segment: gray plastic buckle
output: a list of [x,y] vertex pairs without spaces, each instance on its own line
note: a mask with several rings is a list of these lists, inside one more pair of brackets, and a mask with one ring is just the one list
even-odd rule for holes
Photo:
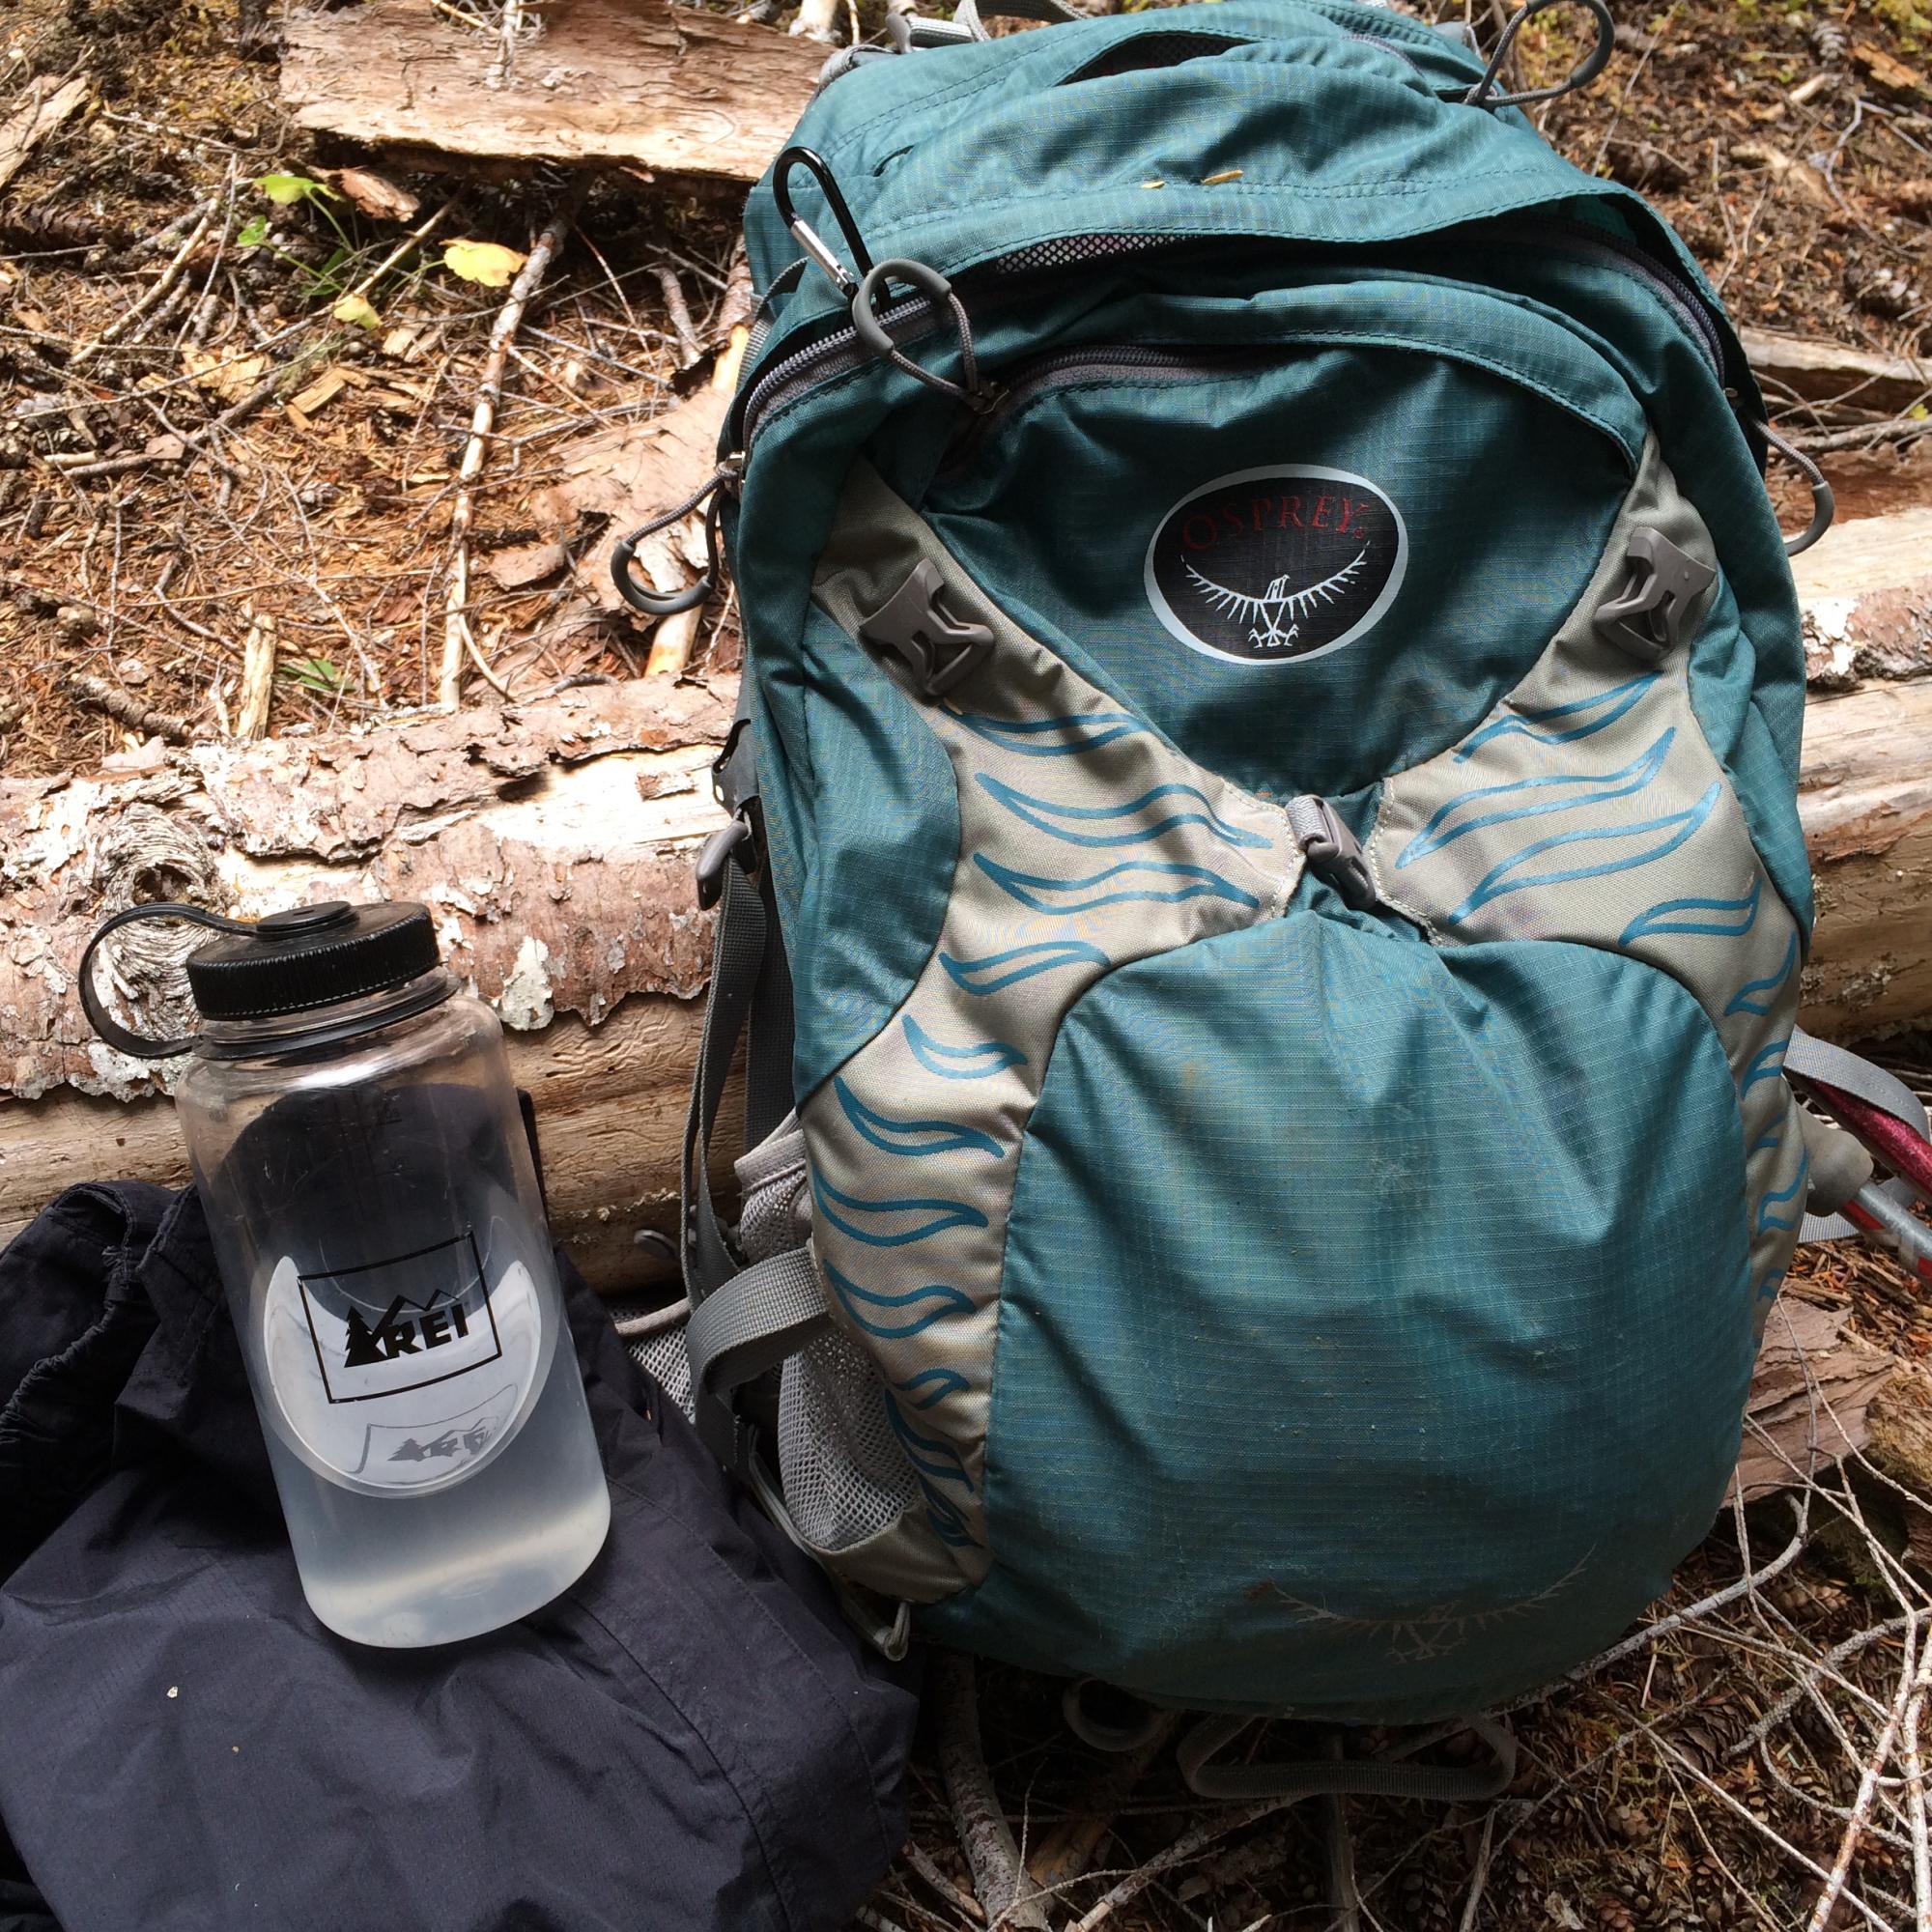
[[923,558],[895,592],[875,612],[860,621],[859,636],[864,642],[895,655],[905,679],[922,698],[934,699],[954,688],[989,655],[995,644],[994,633],[983,624],[948,615],[941,601],[947,587],[937,566]]
[[1375,909],[1380,900],[1359,840],[1324,797],[1309,794],[1291,798],[1284,809],[1297,844],[1308,867],[1332,887],[1351,910],[1366,912]]
[[1697,601],[1716,580],[1715,570],[1690,556],[1656,528],[1638,527],[1630,538],[1624,558],[1625,580],[1620,593],[1600,605],[1594,616],[1595,628],[1606,640],[1647,663],[1657,663],[1682,642]]

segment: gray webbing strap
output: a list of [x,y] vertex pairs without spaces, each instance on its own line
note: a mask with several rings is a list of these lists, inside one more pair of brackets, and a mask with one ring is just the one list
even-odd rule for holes
[[1024,18],[1050,24],[1077,22],[1087,17],[1061,0],[958,0],[952,17],[954,26],[963,24],[973,39],[982,42],[990,38],[984,23],[985,16],[1003,16]]
[[1204,1797],[1227,1803],[1310,1796],[1380,1796],[1458,1803],[1478,1802],[1501,1795],[1515,1776],[1517,1743],[1507,1727],[1492,1719],[1471,1718],[1463,1725],[1488,1747],[1492,1761],[1486,1765],[1439,1767],[1385,1759],[1325,1759],[1216,1765],[1209,1761],[1257,1720],[1250,1718],[1216,1714],[1204,1719],[1177,1746],[1176,1758],[1189,1788]]
[[[1903,1081],[1863,1058],[1794,1028],[1782,1064],[1785,1074],[1813,1079],[1835,1088],[1903,1121],[1921,1136],[1928,1136],[1927,1111]],[[1844,1216],[1807,1214],[1800,1229],[1801,1241],[1833,1240],[1857,1236],[1861,1232]],[[1884,1182],[1882,1192],[1907,1205],[1915,1198],[1910,1188],[1900,1181]]]
[[825,1291],[809,1250],[802,1247],[764,1260],[736,1274],[692,1310],[685,1339],[695,1393],[724,1394],[776,1367],[830,1328]]

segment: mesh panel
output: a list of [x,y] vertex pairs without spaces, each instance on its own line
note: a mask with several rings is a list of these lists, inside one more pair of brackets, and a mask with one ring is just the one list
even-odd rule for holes
[[688,1419],[695,1417],[695,1406],[692,1396],[684,1329],[681,1325],[672,1329],[626,1343],[632,1358],[660,1384],[667,1399],[682,1409]]
[[803,1537],[819,1550],[833,1553],[849,1548],[890,1525],[918,1499],[914,1474],[886,1416],[884,1388],[870,1360],[847,1338],[833,1334],[813,1344],[784,1369],[780,1408],[779,1451],[784,1499]]

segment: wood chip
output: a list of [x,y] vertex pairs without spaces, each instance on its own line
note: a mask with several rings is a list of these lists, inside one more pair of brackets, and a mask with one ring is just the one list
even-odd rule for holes
[[1874,83],[1892,92],[1932,97],[1932,82],[1922,73],[1870,42],[1857,41],[1851,43],[1850,54],[1853,62],[1871,78]]
[[372,170],[356,167],[346,167],[333,171],[332,184],[362,213],[374,218],[399,222],[412,222],[421,211],[418,197]]
[[345,372],[337,365],[326,370],[288,402],[286,407],[305,417],[311,417],[344,389],[348,380]]
[[1799,160],[1771,143],[1739,142],[1729,148],[1730,158],[1736,163],[1766,169],[1779,187],[1789,189],[1798,197],[1821,211],[1835,211],[1837,204],[1823,175],[1808,162]]
[[26,100],[0,127],[0,188],[10,182],[31,156],[36,146],[70,117],[89,96],[91,82],[87,74],[77,75],[49,90],[44,81],[37,78],[28,88]]
[[484,567],[487,575],[502,589],[519,589],[551,576],[563,567],[568,555],[562,543],[554,539],[509,547],[491,554]]

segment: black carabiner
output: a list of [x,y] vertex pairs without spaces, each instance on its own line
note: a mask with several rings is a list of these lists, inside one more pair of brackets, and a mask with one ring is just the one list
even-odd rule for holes
[[82,955],[77,974],[78,989],[84,1012],[95,1032],[111,1046],[124,1053],[140,1059],[161,1059],[179,1056],[192,1049],[197,1039],[193,1034],[161,1040],[126,1029],[108,1015],[96,990],[92,971],[95,954],[102,940],[119,927],[144,920],[174,919],[225,934],[247,935],[256,927],[183,902],[154,901],[131,905],[109,917],[95,932]]
[[[873,263],[845,199],[827,162],[815,150],[796,145],[783,149],[773,165],[773,195],[779,215],[799,244],[849,301],[862,278],[871,271]],[[802,166],[814,178],[838,227],[856,270],[848,270],[815,230],[797,213],[790,195],[788,181],[791,169]]]
[[[640,613],[657,619],[697,607],[714,595],[721,573],[722,540],[720,522],[723,489],[739,474],[733,465],[724,463],[693,497],[620,539],[611,554],[611,573],[614,585],[625,602]],[[677,591],[661,592],[640,585],[632,567],[639,542],[684,518],[709,498],[705,521],[706,564],[703,572],[694,582]]]

